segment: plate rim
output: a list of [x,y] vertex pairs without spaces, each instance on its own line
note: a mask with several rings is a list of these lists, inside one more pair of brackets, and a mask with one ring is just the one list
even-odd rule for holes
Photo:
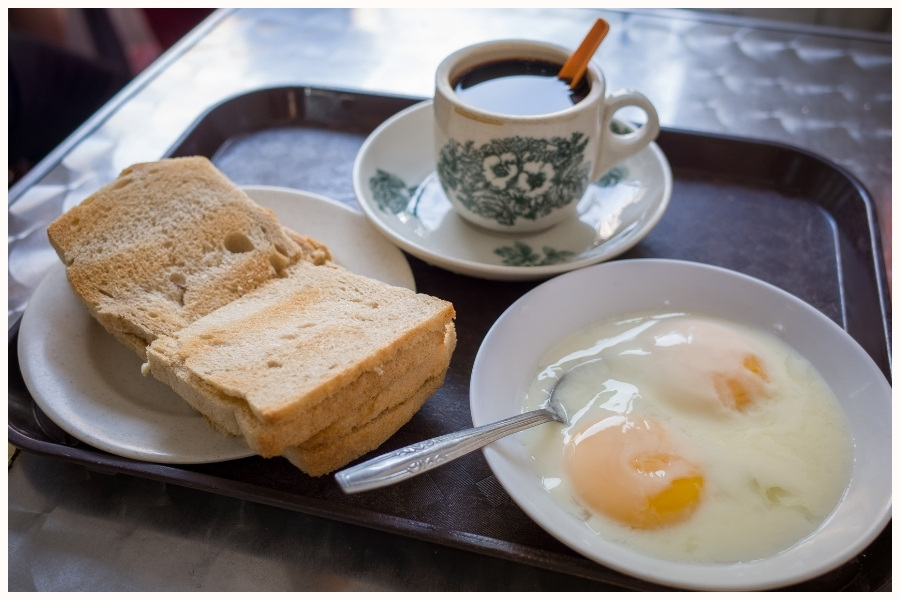
[[[803,571],[792,573],[777,569],[766,576],[766,568],[780,560],[773,557],[743,563],[723,565],[702,565],[658,559],[619,547],[615,549],[617,558],[598,556],[596,548],[590,549],[593,534],[574,540],[548,522],[547,511],[555,518],[574,522],[573,518],[546,496],[542,497],[533,480],[526,483],[533,489],[523,492],[520,488],[522,478],[537,478],[521,460],[524,452],[512,436],[497,441],[482,450],[494,475],[524,512],[550,534],[577,552],[598,563],[644,580],[685,589],[712,590],[746,590],[769,589],[803,582],[837,568],[858,554],[878,536],[891,519],[892,500],[890,486],[869,501],[872,492],[857,481],[861,471],[867,468],[858,464],[860,431],[850,427],[854,441],[854,461],[850,482],[841,503],[819,528],[830,527],[836,515],[847,514],[846,501],[849,495],[854,502],[868,502],[878,509],[871,519],[865,519],[852,543],[842,545],[825,559],[820,552],[811,557],[816,560]],[[565,285],[567,280],[584,282],[584,278],[603,275],[602,270],[654,267],[697,270],[703,277],[728,278],[761,288],[762,293],[775,296],[790,304],[789,310],[799,310],[801,315],[828,329],[827,336],[836,337],[851,350],[855,361],[864,367],[866,375],[878,375],[876,384],[888,398],[887,409],[890,413],[891,386],[875,362],[847,332],[814,307],[778,287],[751,276],[718,266],[675,259],[629,259],[600,264],[565,274],[536,286],[504,311],[487,333],[476,355],[470,383],[470,409],[475,426],[482,425],[500,415],[490,415],[490,407],[482,399],[482,390],[487,372],[496,372],[496,359],[491,359],[491,352],[496,356],[503,328],[541,294]],[[803,540],[776,555],[805,556],[812,552]],[[521,376],[517,387],[506,393],[520,396],[525,388],[525,377]],[[498,400],[495,392],[491,397],[492,405],[496,407]],[[500,399],[499,403],[508,408],[511,402]],[[615,546],[609,542],[602,542],[606,547]],[[878,443],[871,442],[870,449]]]
[[[369,134],[355,157],[352,172],[352,179],[355,196],[363,212],[377,229],[406,251],[431,264],[459,274],[500,281],[524,281],[544,279],[557,275],[611,260],[630,250],[652,231],[663,217],[671,202],[673,183],[673,177],[670,164],[655,140],[640,152],[649,152],[660,165],[662,193],[653,213],[639,229],[628,234],[627,242],[617,245],[614,251],[578,261],[540,266],[512,266],[494,265],[437,253],[400,234],[387,224],[369,199],[362,177],[362,164],[378,139],[389,129],[404,120],[414,117],[420,112],[429,112],[434,100],[427,99],[401,110],[384,121]],[[506,235],[498,234],[501,239]]]
[[[64,265],[54,265],[36,288],[23,314],[17,341],[19,366],[25,385],[36,407],[66,434],[91,447],[123,458],[152,463],[177,465],[206,464],[249,457],[255,455],[249,447],[241,447],[235,438],[234,448],[216,453],[190,453],[153,446],[143,450],[139,447],[140,441],[129,436],[127,441],[120,435],[110,435],[111,427],[84,418],[99,412],[109,402],[94,400],[89,384],[79,384],[77,380],[63,381],[62,375],[71,373],[78,367],[70,365],[62,374],[55,374],[47,380],[41,373],[44,350],[48,346],[47,335],[54,322],[40,323],[41,316],[30,307],[51,301],[79,312],[78,323],[67,326],[82,328],[88,332],[92,330],[110,338],[102,343],[110,347],[119,344],[123,350],[127,350],[97,323],[80,303],[68,283]],[[124,395],[112,391],[116,405],[127,405],[128,401]],[[164,421],[194,419],[194,414],[168,417]],[[138,412],[150,416],[158,412],[141,407]],[[107,397],[112,386],[105,383],[100,387]],[[151,425],[143,425],[149,431],[163,431]],[[198,413],[198,422],[208,427]],[[141,376],[139,371],[128,378]],[[94,370],[88,366],[85,372]],[[90,405],[87,409],[77,407]],[[196,425],[188,425],[193,430]]]

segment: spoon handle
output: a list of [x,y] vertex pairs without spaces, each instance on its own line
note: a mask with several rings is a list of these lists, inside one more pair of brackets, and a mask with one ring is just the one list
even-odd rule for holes
[[467,454],[507,435],[556,419],[553,413],[545,409],[538,409],[490,424],[445,435],[413,444],[340,471],[334,475],[338,483],[345,493],[354,493],[384,487],[415,476]]

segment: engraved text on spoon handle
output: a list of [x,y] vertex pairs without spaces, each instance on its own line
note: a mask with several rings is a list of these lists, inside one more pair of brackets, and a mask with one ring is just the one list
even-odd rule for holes
[[495,423],[453,433],[416,443],[341,471],[335,476],[342,489],[348,493],[359,492],[386,486],[422,473],[480,448],[498,439],[522,430],[555,419],[548,410],[541,409],[518,415]]

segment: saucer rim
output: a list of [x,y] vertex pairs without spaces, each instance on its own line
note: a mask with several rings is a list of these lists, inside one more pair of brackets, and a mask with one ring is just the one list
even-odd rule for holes
[[[403,109],[387,119],[369,134],[357,153],[352,170],[352,182],[357,201],[363,212],[373,225],[399,247],[427,263],[458,274],[493,280],[522,281],[545,279],[550,277],[614,259],[634,247],[654,229],[667,211],[671,201],[673,182],[671,168],[665,155],[654,140],[639,152],[651,152],[660,167],[662,192],[659,200],[644,214],[649,216],[641,228],[625,234],[628,239],[610,252],[569,262],[535,266],[513,266],[495,265],[436,252],[400,233],[385,222],[367,193],[362,178],[362,164],[374,144],[389,128],[421,111],[430,111],[434,100],[428,99]],[[544,232],[536,232],[519,234],[494,232],[481,228],[484,233],[502,239],[520,235],[524,236],[537,235]],[[608,241],[593,248],[602,248]],[[433,174],[433,169],[426,176]]]

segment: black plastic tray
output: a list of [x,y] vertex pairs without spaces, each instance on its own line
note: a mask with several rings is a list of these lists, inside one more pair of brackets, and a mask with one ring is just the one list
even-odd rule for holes
[[[847,172],[815,155],[787,146],[665,129],[657,139],[671,165],[675,182],[669,211],[648,237],[621,258],[665,257],[714,264],[764,279],[809,302],[848,331],[866,349],[890,381],[890,305],[873,204],[866,190]],[[543,531],[517,507],[496,480],[479,452],[419,477],[385,489],[351,496],[343,495],[331,477],[309,478],[282,459],[251,458],[209,465],[173,466],[140,462],[105,453],[64,435],[35,405],[20,375],[15,337],[9,341],[9,442],[26,450],[67,460],[103,472],[125,473],[209,491],[431,541],[633,589],[659,589],[581,557]],[[260,90],[228,100],[206,112],[184,135],[166,156],[207,155],[236,183],[284,186],[322,194],[357,208],[351,181],[352,163],[364,139],[380,122],[419,99],[297,87]],[[497,282],[456,275],[409,257],[418,290],[452,301],[457,311],[458,343],[445,384],[413,419],[384,445],[379,452],[470,426],[468,386],[475,355],[490,326],[511,303],[540,282]],[[795,588],[813,590],[871,590],[882,586],[891,579],[891,525],[869,548],[844,566]]]

